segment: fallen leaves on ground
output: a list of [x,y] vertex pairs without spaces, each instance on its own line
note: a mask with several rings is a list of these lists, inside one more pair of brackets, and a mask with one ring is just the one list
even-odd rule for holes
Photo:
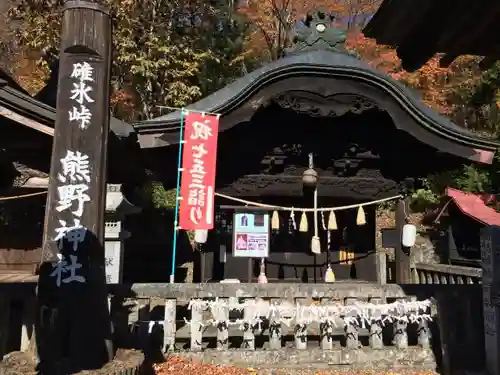
[[[175,374],[204,375],[237,375],[266,374],[285,375],[291,372],[285,370],[261,371],[251,368],[239,368],[231,366],[215,365],[204,364],[197,362],[188,360],[180,356],[170,356],[166,362],[154,365],[154,370],[156,375],[171,375]],[[310,369],[298,370],[294,369],[292,373],[297,374],[334,375],[437,375],[435,371],[424,370],[420,371],[416,370],[404,370],[382,371],[369,370],[363,371],[318,371],[314,372]]]
[[154,370],[156,375],[186,374],[193,375],[203,375],[207,374],[214,375],[247,375],[251,373],[256,373],[256,371],[252,369],[243,369],[230,366],[226,366],[202,364],[198,362],[187,360],[179,356],[170,356],[166,362],[154,365]]

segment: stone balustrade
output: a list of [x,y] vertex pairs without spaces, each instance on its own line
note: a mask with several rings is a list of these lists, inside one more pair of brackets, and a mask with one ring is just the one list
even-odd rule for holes
[[439,264],[429,264],[417,263],[412,269],[412,282],[416,284],[432,284],[436,285],[441,284],[481,284],[482,273],[482,269],[478,268],[453,265]]
[[157,339],[164,352],[182,350],[184,355],[216,363],[243,363],[249,366],[267,366],[277,362],[299,365],[323,363],[332,366],[354,365],[365,368],[374,366],[387,368],[408,364],[430,368],[436,366],[431,347],[430,324],[436,308],[429,301],[417,303],[416,298],[406,295],[398,285],[378,285],[361,282],[338,282],[331,284],[134,284],[128,292],[115,285],[112,313],[115,321],[120,314],[120,307],[127,306],[129,327],[135,327],[135,331],[145,347]]
[[[176,351],[187,357],[195,358],[210,363],[232,363],[240,366],[277,369],[289,367],[340,370],[415,368],[434,369],[439,358],[445,374],[454,369],[478,370],[484,365],[485,351],[485,327],[483,323],[482,285],[475,284],[435,285],[410,284],[400,286],[396,284],[379,285],[357,282],[338,282],[330,284],[153,284],[109,285],[111,308],[114,330],[114,340],[118,347],[131,347],[164,352]],[[11,308],[2,310],[5,319],[0,326],[0,349],[3,353],[18,350],[27,350],[33,326],[35,283],[30,283],[0,284],[0,295]],[[413,319],[403,308],[398,315],[388,308],[378,315],[370,313],[368,306],[415,300],[417,295],[420,301],[432,299],[431,310],[419,313],[432,315],[432,321]],[[362,307],[361,312],[352,307],[359,303]],[[396,315],[403,319],[386,319],[391,315]],[[259,315],[264,315],[263,319],[255,319]]]

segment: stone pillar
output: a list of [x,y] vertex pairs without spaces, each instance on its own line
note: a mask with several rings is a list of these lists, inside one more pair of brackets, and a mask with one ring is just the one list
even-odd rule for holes
[[490,375],[500,375],[500,359],[499,355],[500,351],[500,307],[497,302],[497,297],[500,291],[499,287],[500,283],[500,227],[494,226],[481,229],[481,259],[483,274],[482,278],[483,304],[484,327],[486,364],[487,370]]
[[124,217],[130,214],[138,213],[142,210],[130,203],[124,196],[121,191],[121,184],[107,184],[105,220],[105,256],[106,278],[108,284],[117,284],[122,282],[124,240],[130,237],[130,233],[122,229]]

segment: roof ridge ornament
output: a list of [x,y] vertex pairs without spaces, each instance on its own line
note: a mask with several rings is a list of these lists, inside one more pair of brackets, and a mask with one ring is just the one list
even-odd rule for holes
[[285,48],[283,55],[287,56],[304,52],[308,52],[318,50],[326,50],[353,55],[345,48],[345,44],[347,37],[346,32],[338,28],[334,27],[333,23],[336,17],[331,13],[327,13],[322,9],[309,12],[303,21],[299,21],[295,26],[293,44],[290,48]]

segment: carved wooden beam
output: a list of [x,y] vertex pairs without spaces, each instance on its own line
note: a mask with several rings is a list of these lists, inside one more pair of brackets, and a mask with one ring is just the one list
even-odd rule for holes
[[[320,177],[318,184],[318,192],[321,197],[330,197],[349,198],[357,200],[369,200],[385,198],[399,194],[399,185],[394,181],[382,178],[354,177]],[[303,195],[303,184],[300,176],[280,175],[247,175],[240,178],[228,185],[217,189],[218,192],[235,197],[260,197],[264,196],[297,197]]]

